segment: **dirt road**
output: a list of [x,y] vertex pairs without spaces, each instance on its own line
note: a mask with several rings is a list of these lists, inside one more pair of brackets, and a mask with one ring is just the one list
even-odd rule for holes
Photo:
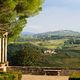
[[68,80],[69,77],[67,76],[50,76],[42,75],[44,76],[34,75],[23,75],[22,78],[22,80]]

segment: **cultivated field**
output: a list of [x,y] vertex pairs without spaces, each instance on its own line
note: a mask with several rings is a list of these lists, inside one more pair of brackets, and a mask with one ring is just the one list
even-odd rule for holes
[[68,40],[66,39],[59,39],[55,40],[51,40],[41,41],[30,42],[35,45],[40,46],[51,49],[55,49],[60,46],[64,44],[64,41]]
[[44,76],[34,75],[23,75],[22,78],[22,80],[68,80],[69,77],[67,76],[50,76],[42,75]]

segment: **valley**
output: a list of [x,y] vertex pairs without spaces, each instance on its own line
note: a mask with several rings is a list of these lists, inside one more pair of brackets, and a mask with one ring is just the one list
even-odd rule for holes
[[[61,31],[53,32],[53,35],[52,32],[43,33],[39,34],[33,34],[25,35],[24,37],[24,35],[16,39],[15,40],[12,44],[9,45],[11,49],[11,46],[14,46],[12,47],[14,50],[14,52],[12,52],[17,54],[15,55],[10,55],[10,51],[12,53],[9,48],[9,56],[13,56],[17,58],[17,55],[19,58],[18,54],[20,54],[24,57],[23,58],[22,63],[24,64],[20,64],[16,63],[18,65],[26,65],[33,66],[54,67],[70,68],[80,68],[80,59],[79,61],[80,55],[80,33],[72,31],[70,31],[64,30],[66,31]],[[9,60],[13,58],[11,57],[9,57]],[[23,53],[22,55],[20,52],[20,51]],[[14,60],[13,62],[10,63],[13,64]],[[22,47],[22,48],[19,47],[23,46]],[[15,45],[15,49],[14,47]],[[22,59],[21,57],[20,59]],[[18,50],[18,53],[17,52]]]

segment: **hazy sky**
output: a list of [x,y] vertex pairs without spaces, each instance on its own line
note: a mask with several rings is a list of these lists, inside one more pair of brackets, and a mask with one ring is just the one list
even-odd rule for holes
[[28,23],[24,29],[23,28],[23,32],[27,32],[38,33],[50,31],[63,30],[68,30],[79,31],[80,33],[80,0],[46,0],[44,5],[43,6],[43,10],[44,11],[40,12],[40,14],[34,17],[32,17],[28,19]]

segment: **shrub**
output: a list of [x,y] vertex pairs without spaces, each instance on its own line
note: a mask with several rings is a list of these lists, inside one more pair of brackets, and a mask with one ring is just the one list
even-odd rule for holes
[[21,80],[22,76],[21,72],[9,72],[3,73],[5,72],[0,72],[0,80]]
[[80,72],[75,71],[75,72],[72,73],[69,79],[70,80],[80,80]]
[[80,80],[80,78],[69,78],[69,80]]

